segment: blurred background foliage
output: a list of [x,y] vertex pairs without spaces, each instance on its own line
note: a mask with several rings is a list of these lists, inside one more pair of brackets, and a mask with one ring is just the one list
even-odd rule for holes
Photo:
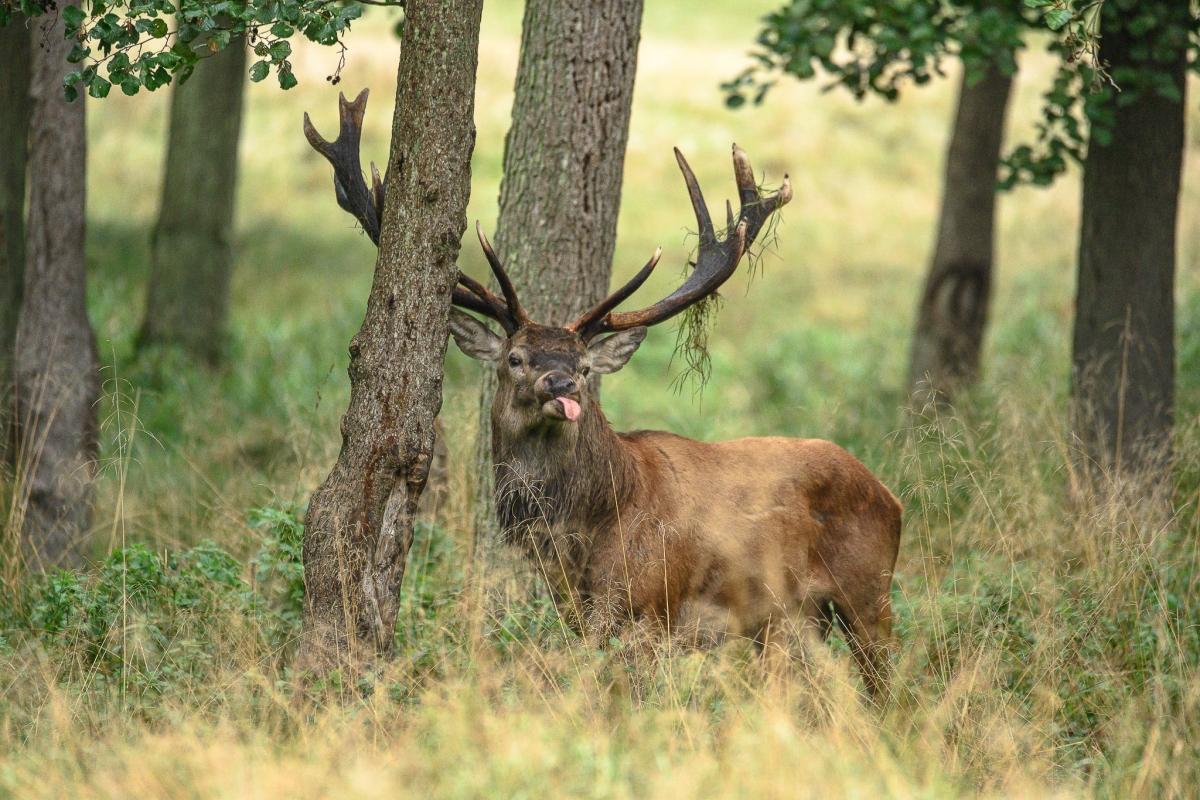
[[[903,426],[904,372],[913,313],[932,239],[954,87],[949,79],[893,103],[822,92],[829,82],[781,83],[765,106],[727,110],[719,84],[744,66],[746,50],[770,4],[663,3],[646,7],[613,280],[626,280],[656,245],[665,247],[664,266],[644,291],[648,297],[676,283],[693,242],[686,194],[669,153],[674,144],[686,153],[714,205],[733,192],[727,148],[736,140],[769,184],[790,173],[796,193],[758,270],[736,276],[727,287],[712,342],[713,378],[702,394],[672,390],[674,335],[656,330],[627,369],[605,383],[604,409],[617,429],[659,428],[706,439],[769,434],[831,438],[849,448],[892,484],[887,455],[889,436]],[[296,45],[297,88],[285,93],[272,86],[249,86],[243,137],[229,367],[212,375],[165,350],[134,357],[162,164],[167,96],[162,92],[91,103],[88,248],[90,307],[106,369],[108,402],[135,403],[145,433],[136,437],[135,480],[127,481],[124,515],[137,536],[156,543],[192,544],[211,521],[237,541],[247,507],[306,497],[327,468],[338,445],[337,422],[348,396],[346,344],[361,321],[375,250],[334,202],[328,168],[299,132],[301,111],[308,110],[320,130],[334,127],[336,91],[324,80],[338,56],[324,47]],[[979,396],[1031,392],[1065,409],[1079,190],[1074,172],[1050,189],[1020,188],[999,198],[997,289]],[[520,3],[492,2],[485,8],[476,114],[478,133],[469,219],[493,224],[520,30]],[[363,145],[364,159],[385,160],[397,48],[391,11],[372,9],[356,25],[340,88],[372,88]],[[1189,370],[1200,309],[1192,298],[1200,243],[1194,102],[1180,217],[1180,423],[1195,415],[1197,372]],[[459,464],[468,458],[478,368],[450,347],[445,398],[448,434]],[[1010,141],[1029,133],[1056,64],[1039,52],[1024,52],[1008,128]],[[466,244],[460,262],[476,278],[486,270],[477,246]],[[99,520],[113,501],[114,481],[100,482]]]

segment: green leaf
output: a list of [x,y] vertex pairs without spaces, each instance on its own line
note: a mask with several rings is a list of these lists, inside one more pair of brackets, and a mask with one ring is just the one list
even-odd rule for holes
[[276,41],[269,46],[269,53],[272,59],[279,60],[285,59],[291,54],[292,50],[290,43],[286,41]]
[[1040,8],[1052,6],[1052,0],[1024,0],[1025,6],[1029,8]]
[[149,32],[155,38],[163,38],[168,34],[169,30],[168,26],[165,20],[161,19],[154,19],[151,25]]
[[1055,9],[1046,13],[1045,18],[1046,25],[1052,30],[1057,31],[1067,24],[1073,16],[1071,11],[1066,9]]
[[97,74],[89,86],[89,95],[96,99],[107,97],[111,87],[111,83]]
[[76,6],[67,5],[62,8],[61,15],[65,24],[77,27],[86,19],[86,13],[80,8]]
[[281,39],[285,39],[293,35],[294,29],[293,27],[283,22],[277,22],[270,30],[271,34],[276,37]]
[[290,69],[290,64],[285,61],[285,66],[279,70],[279,81],[280,87],[284,90],[290,89],[297,85],[298,81]]
[[133,78],[127,78],[126,80],[122,81],[121,86],[123,93],[128,96],[132,96],[137,94],[141,85],[137,79]]
[[83,73],[78,71],[69,73],[63,80],[64,96],[67,102],[73,102],[78,96],[78,90],[75,85],[83,80]]
[[262,81],[269,75],[269,61],[262,60],[255,63],[250,70],[250,76],[252,81],[257,83]]
[[231,38],[231,32],[227,30],[221,30],[208,38],[207,45],[210,49],[215,51],[224,49],[230,44]]

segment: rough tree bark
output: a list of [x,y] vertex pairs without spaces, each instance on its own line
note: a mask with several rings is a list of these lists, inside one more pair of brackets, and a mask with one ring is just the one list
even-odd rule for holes
[[408,0],[403,31],[388,184],[377,265],[363,325],[350,344],[351,401],[342,423],[343,445],[334,469],[310,500],[304,543],[306,585],[300,667],[316,672],[338,664],[358,669],[391,652],[402,581],[418,500],[427,478],[434,441],[434,419],[440,408],[448,316],[470,188],[470,160],[474,143],[473,104],[482,0]]
[[43,568],[82,561],[81,545],[91,523],[91,497],[97,441],[96,404],[100,390],[96,340],[87,315],[84,249],[86,169],[85,103],[82,97],[68,104],[63,97],[62,77],[72,68],[65,59],[73,43],[64,39],[61,15],[52,12],[36,20],[33,30],[29,164],[30,183],[24,300],[19,316],[15,367],[19,458],[27,495],[24,529],[34,560]]
[[153,236],[146,314],[138,344],[175,343],[213,365],[223,357],[229,304],[229,288],[233,265],[234,208],[238,166],[238,148],[247,58],[245,46],[240,41],[200,61],[188,82],[173,87],[169,137],[160,213]]
[[976,380],[991,294],[994,253],[995,186],[1012,78],[993,66],[978,83],[970,84],[964,69],[952,135],[947,154],[937,240],[919,305],[909,368],[909,389],[915,407],[920,408],[932,399],[951,400],[955,390]]
[[[1093,136],[1084,167],[1073,358],[1072,389],[1076,407],[1076,432],[1093,462],[1119,473],[1125,468],[1158,467],[1169,453],[1174,393],[1174,283],[1177,215],[1184,141],[1186,52],[1178,47],[1174,60],[1154,63],[1178,89],[1179,99],[1174,101],[1141,86],[1133,102],[1112,103],[1111,143],[1101,145]],[[1146,43],[1106,16],[1100,56],[1110,63],[1112,75],[1132,64],[1131,51]]]
[[18,319],[23,293],[25,234],[24,212],[29,114],[30,33],[26,18],[18,12],[7,26],[0,28],[0,108],[5,109],[0,115],[0,425],[0,451],[7,457],[11,419],[14,346]]
[[[609,289],[643,9],[642,0],[526,0],[511,126],[507,134],[495,248],[521,293],[522,302],[534,319],[547,324],[566,324],[602,299]],[[475,499],[477,548],[486,561],[495,541],[490,413],[496,378],[485,369],[480,404]]]

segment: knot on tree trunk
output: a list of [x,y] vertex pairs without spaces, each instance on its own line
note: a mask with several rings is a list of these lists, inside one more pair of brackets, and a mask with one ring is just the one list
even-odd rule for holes
[[952,396],[955,389],[974,380],[978,372],[980,351],[987,320],[990,292],[990,264],[974,261],[961,261],[948,266],[931,276],[923,296],[914,343],[910,382],[914,394],[921,401],[947,402]]

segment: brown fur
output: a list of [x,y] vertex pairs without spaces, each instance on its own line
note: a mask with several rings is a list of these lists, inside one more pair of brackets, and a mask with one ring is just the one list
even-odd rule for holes
[[[533,325],[520,329],[507,341],[495,343],[499,385],[492,413],[497,508],[506,538],[521,547],[542,572],[566,611],[602,642],[632,621],[690,643],[715,643],[731,636],[750,638],[766,648],[789,622],[798,622],[823,637],[836,617],[846,634],[870,695],[876,695],[885,676],[891,625],[890,586],[901,533],[901,504],[858,460],[830,441],[758,437],[709,444],[658,431],[614,433],[587,387],[588,365],[600,362],[596,343],[589,349],[570,331]],[[573,377],[582,413],[574,423],[553,416],[554,394],[543,389],[549,375]]]

